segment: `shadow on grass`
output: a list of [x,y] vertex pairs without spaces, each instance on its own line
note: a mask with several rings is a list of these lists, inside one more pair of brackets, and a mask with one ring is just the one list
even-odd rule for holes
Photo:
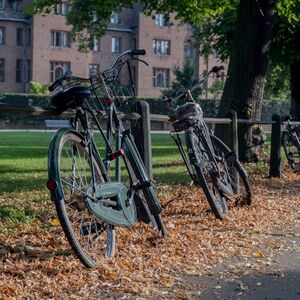
[[[45,188],[46,186],[47,177],[47,173],[43,171],[43,174],[38,178],[33,178],[29,176],[28,176],[21,178],[16,179],[12,179],[9,177],[4,177],[1,179],[0,186],[0,195],[4,192],[13,192],[24,191],[37,190],[41,190]],[[21,172],[21,174],[25,174],[27,173]]]

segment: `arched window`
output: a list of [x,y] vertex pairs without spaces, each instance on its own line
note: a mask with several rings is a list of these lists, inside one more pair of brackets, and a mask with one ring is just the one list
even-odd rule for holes
[[55,80],[61,77],[62,77],[62,76],[64,72],[62,67],[58,66],[57,68],[56,66],[55,73],[55,79],[54,77]]
[[165,87],[165,77],[163,73],[162,72],[158,72],[156,75],[156,87]]
[[170,69],[166,68],[153,68],[153,87],[162,88],[164,88],[169,87],[170,81]]
[[70,62],[63,62],[55,61],[51,61],[50,64],[50,82],[52,82],[62,76],[66,71],[70,71]]

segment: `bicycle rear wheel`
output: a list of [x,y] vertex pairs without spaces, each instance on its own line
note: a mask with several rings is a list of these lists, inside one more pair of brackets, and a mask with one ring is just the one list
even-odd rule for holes
[[94,172],[96,182],[104,182],[104,177],[94,155],[90,156],[88,148],[82,137],[77,133],[70,130],[60,129],[54,137],[49,148],[48,161],[49,179],[48,184],[55,182],[57,186],[51,193],[52,199],[55,203],[58,218],[70,245],[77,256],[86,267],[94,267],[97,263],[98,256],[103,255],[111,257],[115,254],[115,231],[113,226],[96,217],[90,213],[86,205],[85,200],[87,196],[87,191],[92,185],[92,173],[90,161],[90,157],[92,157],[92,161]]
[[208,147],[208,144],[204,141],[204,137],[196,132],[194,128],[190,128],[185,131],[186,139],[186,143],[188,151],[191,164],[194,170],[195,176],[194,176],[197,180],[196,184],[203,189],[203,191],[216,218],[223,219],[224,214],[228,211],[226,202],[226,198],[220,190],[216,182],[216,175],[215,168],[213,164],[211,156],[213,155]]
[[[297,145],[297,141],[286,132],[283,132],[281,141],[284,151],[285,155],[287,159],[288,163],[292,170],[296,171],[300,171],[300,145]],[[296,134],[300,137],[300,127],[298,127],[294,130],[296,130]]]
[[235,205],[237,203],[250,205],[252,201],[251,193],[251,189],[246,171],[245,170],[236,156],[235,153],[230,150],[220,139],[213,135],[210,135],[211,139],[214,149],[215,155],[217,156],[217,160],[220,173],[223,182],[229,183],[231,187],[234,195],[229,198],[235,201]]

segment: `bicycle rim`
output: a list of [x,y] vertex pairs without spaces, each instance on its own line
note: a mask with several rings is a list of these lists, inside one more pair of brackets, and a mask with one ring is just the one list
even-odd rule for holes
[[220,219],[223,219],[224,214],[227,212],[228,208],[227,209],[226,199],[218,187],[216,183],[216,174],[215,169],[211,161],[209,152],[211,151],[207,148],[206,143],[202,141],[203,137],[198,134],[192,127],[186,133],[188,151],[190,156],[190,161],[195,171],[196,176],[198,180],[197,184],[202,188],[212,210],[215,216]]
[[[296,171],[300,171],[300,150],[297,146],[297,144],[296,140],[291,137],[287,132],[284,132],[282,136],[282,144],[286,158],[287,158],[288,163],[292,170]],[[298,137],[300,132],[300,127],[297,131]]]
[[251,189],[246,172],[234,153],[223,143],[220,139],[213,135],[211,135],[211,138],[214,149],[215,154],[217,157],[219,171],[222,182],[228,186],[228,183],[232,189],[233,195],[229,197],[235,204],[246,204],[250,205],[252,201],[251,193]]
[[[109,257],[113,256],[115,251],[115,232],[113,226],[97,218],[89,212],[85,203],[85,198],[88,197],[86,191],[92,184],[92,175],[88,147],[84,146],[83,140],[77,135],[71,132],[67,132],[57,137],[56,143],[57,147],[53,147],[53,153],[49,153],[49,157],[54,159],[49,159],[49,167],[54,173],[58,174],[57,178],[59,178],[57,183],[63,191],[64,196],[63,199],[54,199],[58,217],[69,243],[76,254],[83,264],[87,267],[94,267],[97,263],[98,258],[105,255]],[[92,157],[96,182],[104,182],[99,168],[94,157]]]

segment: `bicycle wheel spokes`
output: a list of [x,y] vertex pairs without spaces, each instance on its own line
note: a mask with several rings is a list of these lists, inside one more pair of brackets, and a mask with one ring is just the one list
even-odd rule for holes
[[212,160],[212,154],[207,144],[210,141],[205,142],[203,136],[199,134],[193,129],[186,130],[186,140],[190,158],[190,161],[193,168],[197,177],[197,184],[201,186],[213,212],[217,218],[222,219],[225,212],[227,212],[227,208],[226,199],[221,191],[220,187],[218,185],[218,176],[217,170],[215,164]]
[[83,146],[84,144],[80,137],[72,133],[65,133],[60,140],[58,154],[54,157],[58,160],[53,163],[53,167],[57,166],[57,170],[59,177],[58,183],[63,191],[64,197],[58,201],[55,201],[58,217],[68,240],[71,246],[84,265],[91,268],[97,264],[97,257],[105,255],[113,257],[115,249],[115,236],[114,227],[91,214],[86,205],[86,198],[94,199],[94,196],[88,193],[94,182],[103,182],[103,178],[95,159],[92,158],[95,177],[93,181],[88,147]]
[[240,162],[238,160],[234,152],[233,152],[219,139],[211,134],[211,138],[218,164],[219,172],[221,181],[228,187],[232,190],[230,195],[226,195],[228,199],[232,199],[235,204],[241,203],[242,204],[251,204],[251,190],[246,173]]
[[[282,145],[289,164],[291,168],[295,171],[300,171],[300,151],[299,147],[300,145],[298,146],[296,141],[295,138],[291,137],[287,132],[284,132],[282,138]],[[300,130],[300,129],[298,130],[299,132]]]

